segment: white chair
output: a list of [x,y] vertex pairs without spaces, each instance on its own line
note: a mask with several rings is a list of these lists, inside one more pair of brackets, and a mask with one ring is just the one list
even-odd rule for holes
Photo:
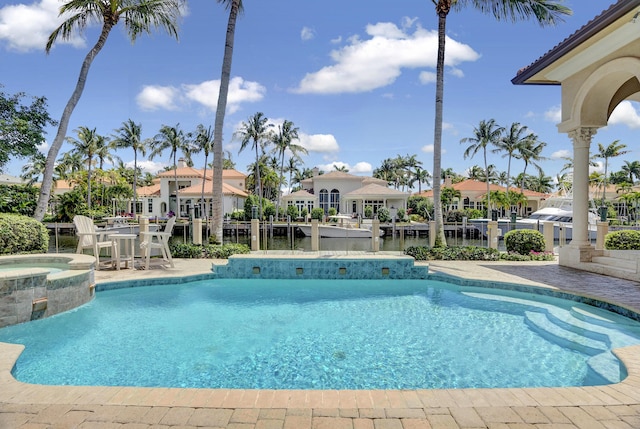
[[95,225],[92,219],[88,217],[80,215],[76,215],[73,220],[76,230],[76,234],[79,236],[77,249],[76,253],[83,254],[85,249],[91,249],[96,260],[96,269],[100,270],[100,250],[104,248],[110,249],[110,252],[113,252],[113,240],[107,239],[105,231],[100,231]]
[[169,247],[169,240],[172,235],[172,233],[176,220],[176,216],[169,218],[162,231],[154,231],[140,232],[141,240],[140,246],[145,252],[146,261],[145,265],[145,269],[148,270],[150,261],[151,249],[161,249],[163,260],[169,262],[172,269],[174,265]]

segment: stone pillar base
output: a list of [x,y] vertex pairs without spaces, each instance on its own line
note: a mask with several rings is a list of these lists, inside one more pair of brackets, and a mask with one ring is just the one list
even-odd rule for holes
[[591,262],[593,256],[596,256],[596,253],[601,253],[596,251],[595,247],[590,245],[576,246],[570,245],[559,248],[559,265],[569,267],[580,269],[581,264]]

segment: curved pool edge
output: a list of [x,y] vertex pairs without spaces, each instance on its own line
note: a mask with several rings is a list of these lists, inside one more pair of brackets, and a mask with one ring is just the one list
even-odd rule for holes
[[[382,391],[293,391],[111,387],[80,387],[32,385],[16,381],[10,372],[23,349],[20,345],[0,343],[0,422],[34,422],[54,425],[67,420],[71,413],[86,425],[109,422],[149,425],[148,418],[155,415],[155,422],[168,422],[177,416],[186,416],[179,424],[191,423],[200,426],[233,427],[241,418],[268,426],[311,428],[317,424],[323,427],[341,427],[349,423],[354,427],[372,427],[375,420],[382,419],[400,428],[406,422],[413,427],[508,427],[520,424],[557,424],[572,428],[603,427],[603,423],[616,423],[620,427],[636,427],[640,419],[640,346],[627,347],[613,351],[627,368],[628,376],[621,382],[609,385],[584,387]],[[431,262],[432,271],[452,273],[464,278],[479,278],[522,283],[565,290],[614,302],[624,302],[630,309],[640,309],[640,289],[638,283],[560,267],[555,263],[496,263],[474,262],[455,263]],[[144,272],[135,276],[174,276],[209,272],[211,261],[177,260],[175,268],[158,273]],[[113,272],[96,271],[97,282],[113,279]],[[127,269],[120,272],[123,279],[130,275]]]
[[382,390],[281,390],[259,389],[229,389],[93,386],[53,386],[24,383],[15,379],[10,372],[25,347],[18,344],[0,343],[0,404],[39,404],[72,405],[76,404],[110,406],[222,408],[227,409],[245,409],[249,408],[276,409],[286,408],[367,409],[383,408],[387,410],[399,410],[447,407],[529,407],[640,406],[640,344],[614,350],[615,354],[627,368],[628,376],[619,383],[598,386],[558,387],[432,389]]

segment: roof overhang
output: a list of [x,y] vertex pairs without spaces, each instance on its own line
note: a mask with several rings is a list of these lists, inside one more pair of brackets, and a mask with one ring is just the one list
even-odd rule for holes
[[526,68],[520,70],[516,76],[512,79],[512,83],[518,85],[530,84],[545,85],[560,85],[562,81],[576,72],[601,59],[632,41],[640,38],[640,0],[620,0]]

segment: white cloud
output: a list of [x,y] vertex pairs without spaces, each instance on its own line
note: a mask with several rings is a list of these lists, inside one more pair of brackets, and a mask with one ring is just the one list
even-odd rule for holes
[[304,26],[301,31],[300,36],[303,41],[312,40],[315,36],[315,31],[311,28]]
[[640,103],[633,103],[629,101],[623,101],[615,108],[610,117],[609,121],[609,125],[623,124],[632,129],[640,128],[640,116],[639,112],[640,108]]
[[562,106],[558,105],[550,108],[544,113],[544,116],[546,120],[557,124],[561,122],[562,120],[561,111],[561,107]]
[[[136,99],[139,107],[143,110],[151,111],[160,109],[171,110],[178,110],[185,100],[191,100],[203,105],[211,111],[215,111],[217,105],[220,81],[213,80],[195,84],[183,84],[179,88],[172,86],[158,86],[150,85],[144,86],[141,92],[137,95]],[[266,90],[263,86],[256,82],[246,81],[239,77],[235,77],[230,80],[227,104],[227,113],[233,113],[240,109],[241,104],[259,101],[264,97]]]
[[[400,28],[392,23],[378,23],[367,25],[366,32],[369,37],[366,41],[355,36],[348,39],[348,45],[331,52],[331,58],[335,64],[324,67],[316,72],[307,74],[293,91],[297,93],[355,93],[369,91],[392,84],[405,68],[435,68],[437,55],[437,31],[428,31],[417,25],[412,35],[407,27]],[[444,63],[451,68],[463,62],[477,60],[480,56],[468,46],[447,37],[447,54]],[[420,80],[429,82],[430,75],[421,75]],[[414,21],[405,20],[405,24],[413,27]]]
[[570,150],[562,149],[564,150],[559,150],[552,153],[550,157],[552,159],[554,159],[573,158],[573,154]]
[[176,102],[180,96],[177,88],[169,86],[158,86],[148,85],[143,87],[142,91],[136,96],[136,102],[141,109],[145,111],[153,111],[161,109],[173,111],[178,109]]
[[311,135],[300,132],[299,135],[300,145],[304,147],[308,152],[325,153],[334,153],[339,152],[340,148],[335,137],[330,134],[313,134]]
[[346,168],[350,174],[363,174],[370,173],[374,170],[371,164],[366,162],[359,162],[352,166],[346,163],[339,161],[334,161],[324,165],[317,165],[318,168],[326,173],[333,171],[337,168]]
[[426,71],[422,71],[421,73],[420,71],[419,77],[420,83],[424,84],[435,83],[437,80],[437,74],[433,72]]
[[[28,5],[22,4],[6,5],[0,9],[0,42],[4,42],[8,49],[23,52],[34,50],[44,50],[49,36],[68,16],[59,17],[59,9],[62,3],[58,0],[41,0]],[[85,47],[85,39],[75,32],[66,42],[59,37],[55,44],[69,44],[75,47]]]
[[[148,160],[137,161],[137,167],[144,173],[148,172],[152,174],[156,174],[164,169],[168,165],[167,163],[150,161]],[[128,167],[133,168],[134,166],[134,161],[129,161],[124,164]]]
[[[432,144],[426,144],[428,145],[424,145],[421,149],[422,152],[427,153],[433,153],[434,151],[434,145]],[[441,153],[444,154],[447,152],[445,148],[441,149]]]

